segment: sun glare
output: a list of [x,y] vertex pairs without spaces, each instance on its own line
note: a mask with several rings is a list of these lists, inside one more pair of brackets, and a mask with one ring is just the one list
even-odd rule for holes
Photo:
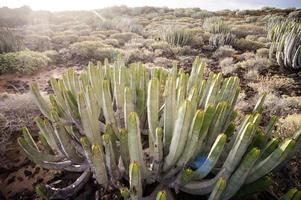
[[66,10],[87,10],[108,7],[116,5],[126,5],[131,7],[148,6],[162,7],[165,6],[172,8],[179,7],[177,8],[192,7],[198,7],[209,10],[232,9],[238,9],[236,8],[245,9],[254,9],[259,8],[264,4],[260,3],[253,4],[252,1],[222,0],[201,0],[203,1],[195,0],[186,1],[178,0],[167,0],[163,1],[159,0],[111,0],[109,1],[91,0],[32,0],[2,0],[3,4],[0,2],[0,6],[19,7],[23,5],[29,5],[32,9],[37,10],[63,11]]

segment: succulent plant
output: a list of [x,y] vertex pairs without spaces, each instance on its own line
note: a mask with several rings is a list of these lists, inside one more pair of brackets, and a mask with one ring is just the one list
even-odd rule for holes
[[219,34],[221,33],[226,34],[231,32],[231,27],[226,23],[225,23],[221,17],[210,17],[205,19],[203,24],[203,28],[209,32],[215,34]]
[[269,32],[269,38],[272,42],[270,49],[270,57],[271,59],[275,56],[278,64],[282,67],[289,69],[297,70],[301,70],[301,22],[289,21],[287,20],[282,22],[275,25]]
[[182,28],[174,26],[164,26],[160,32],[159,37],[161,40],[165,41],[171,45],[176,46],[184,46],[189,44],[192,40],[193,36],[191,32]]
[[79,74],[71,69],[59,79],[50,78],[53,92],[47,101],[40,92],[36,83],[31,86],[31,92],[44,117],[35,119],[39,128],[39,135],[43,148],[36,144],[26,128],[18,141],[29,158],[34,162],[44,168],[70,171],[82,173],[74,183],[64,188],[55,188],[50,185],[38,188],[38,192],[45,194],[50,198],[65,198],[74,194],[93,176],[97,183],[104,187],[119,187],[118,181],[122,179],[129,181],[129,188],[119,188],[124,198],[143,199],[143,189],[148,185],[158,183],[149,199],[167,199],[171,194],[170,189],[198,195],[210,195],[210,199],[229,199],[246,186],[254,187],[254,192],[259,190],[254,184],[276,167],[290,157],[300,145],[301,128],[293,137],[279,143],[270,137],[276,120],[273,116],[267,128],[260,127],[262,107],[264,96],[260,98],[252,113],[246,116],[237,127],[235,121],[236,115],[235,106],[240,90],[238,77],[223,78],[221,74],[210,73],[208,79],[204,77],[205,66],[198,57],[193,64],[190,75],[175,66],[171,69],[155,68],[147,69],[141,64],[133,64],[128,67],[119,61],[112,65],[107,62],[95,66],[90,63],[87,70]]

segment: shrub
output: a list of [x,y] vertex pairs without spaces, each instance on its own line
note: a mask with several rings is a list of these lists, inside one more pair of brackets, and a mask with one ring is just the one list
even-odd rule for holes
[[122,45],[122,46],[133,38],[135,37],[139,37],[140,36],[136,34],[131,32],[125,32],[121,33],[116,33],[111,35],[110,37],[111,39],[115,39],[118,40],[119,44]]
[[[125,53],[124,59],[127,64],[135,63],[140,62],[144,63],[148,63],[152,62],[155,56],[155,52],[151,51],[147,49],[131,49],[126,51],[125,51],[124,55]],[[157,56],[159,56],[158,54]]]
[[190,43],[192,40],[192,33],[182,28],[177,27],[173,26],[168,26],[170,27],[163,27],[160,33],[159,37],[161,40],[166,42],[174,46],[184,46],[190,44]]
[[40,69],[45,68],[50,60],[47,56],[42,53],[26,50],[25,51],[13,52],[4,54],[0,54],[0,74],[9,73],[30,74]]
[[74,183],[62,189],[47,185],[38,187],[37,191],[47,196],[51,199],[59,198],[64,199],[74,194],[82,188],[93,174],[98,184],[104,187],[118,187],[115,183],[119,180],[129,180],[129,188],[120,188],[123,198],[142,199],[144,188],[157,185],[148,198],[153,199],[164,183],[164,190],[174,189],[197,195],[206,195],[211,193],[209,199],[229,199],[237,193],[246,183],[248,191],[253,190],[261,179],[278,166],[287,161],[300,146],[301,140],[301,128],[291,138],[287,138],[273,148],[268,148],[272,140],[270,136],[274,126],[274,117],[267,127],[260,127],[263,108],[264,96],[260,98],[251,114],[247,114],[236,129],[236,113],[234,109],[240,90],[238,77],[222,78],[221,74],[210,73],[208,79],[204,78],[204,64],[197,58],[193,64],[190,75],[181,70],[177,70],[175,65],[170,71],[163,68],[155,68],[147,69],[141,64],[134,64],[129,67],[124,66],[120,61],[110,66],[108,62],[103,65],[94,66],[90,64],[87,70],[78,75],[72,68],[59,80],[52,78],[51,83],[54,93],[50,97],[49,105],[40,94],[37,84],[31,85],[31,92],[44,117],[36,119],[44,146],[52,151],[43,151],[38,147],[27,129],[23,129],[23,136],[18,138],[18,142],[30,159],[44,168],[52,168],[62,170],[81,172],[80,176]]
[[246,73],[244,74],[244,78],[247,80],[257,80],[259,77],[259,73],[257,69],[256,68],[254,69],[248,69]]
[[140,48],[145,47],[147,42],[148,42],[150,41],[145,42],[147,41],[142,37],[136,37],[138,38],[134,38],[130,40],[130,41],[125,44],[125,47],[128,48],[132,49],[135,48]]
[[236,64],[239,67],[243,69],[255,69],[261,71],[262,71],[268,68],[269,66],[269,60],[266,58],[255,57],[255,58],[248,59],[240,62]]
[[108,45],[114,46],[115,47],[119,47],[119,41],[116,39],[106,39],[102,42]]
[[294,113],[299,111],[301,107],[301,97],[279,97],[273,93],[267,95],[266,100],[264,104],[268,111],[269,109],[270,114],[279,115],[285,115]]
[[256,54],[258,57],[267,58],[269,57],[269,49],[265,48],[259,48],[261,49],[257,49]]
[[117,30],[119,30],[123,32],[130,32],[140,34],[143,32],[143,26],[139,24],[138,24],[137,20],[129,17],[121,17],[113,20],[115,21]]
[[102,37],[98,37],[98,35],[91,35],[89,36],[82,36],[78,37],[77,42],[90,41],[100,41],[100,42],[104,39]]
[[258,17],[256,16],[250,16],[245,19],[246,23],[255,23],[258,19]]
[[232,27],[232,33],[236,35],[240,38],[245,37],[248,35],[265,36],[267,32],[264,27],[250,24],[246,24],[242,25],[237,25]]
[[289,87],[294,84],[294,80],[292,78],[277,76],[279,75],[276,75],[272,76],[261,76],[258,80],[258,82],[251,82],[247,85],[260,93],[266,92],[269,93],[277,93],[282,90],[279,89]]
[[49,59],[50,57],[50,63],[57,63],[59,62],[61,58],[59,54],[60,53],[55,50],[49,50],[44,52],[43,51],[44,55],[46,55]]
[[[101,39],[105,39],[109,36],[110,36],[111,31],[94,31],[88,34],[90,35],[88,36],[97,37]],[[118,33],[118,31],[117,31],[115,31],[111,34]]]
[[232,57],[228,57],[230,58],[225,58],[220,61],[219,65],[221,69],[221,72],[225,75],[233,74],[237,69],[237,66],[234,65],[234,62]]
[[54,48],[57,49],[57,50],[65,47],[68,46],[73,43],[78,39],[78,36],[73,33],[67,32],[61,32],[59,33],[58,33],[52,37],[52,43],[54,44]]
[[207,31],[211,33],[217,34],[222,33],[229,33],[231,29],[230,29],[229,25],[224,22],[220,17],[209,17],[211,18],[206,18],[203,24],[203,28]]
[[132,18],[128,16],[119,16],[121,17],[116,17],[112,19],[107,19],[103,21],[102,21],[100,25],[101,29],[112,30],[118,30],[122,32],[131,32],[135,33],[140,34],[143,32],[143,26],[139,24],[138,24],[137,20]]
[[22,128],[26,126],[32,129],[36,126],[33,120],[35,116],[40,114],[38,107],[34,104],[32,96],[28,93],[24,94],[6,94],[5,98],[1,97],[5,94],[2,93],[0,97],[0,104],[2,117],[0,114],[0,129],[1,133],[0,137],[0,141],[4,140],[4,133],[8,137],[12,137],[14,133],[22,131]]
[[213,57],[218,58],[220,59],[225,57],[229,57],[233,56],[236,52],[235,48],[234,50],[232,46],[224,45],[225,46],[221,46],[214,52]]
[[258,42],[244,39],[243,38],[241,39],[236,40],[236,41],[233,45],[234,48],[238,50],[247,51],[256,51],[257,49],[264,48],[266,45],[263,43]]
[[94,59],[103,61],[106,57],[110,60],[116,59],[119,54],[122,54],[122,50],[116,49],[103,43],[99,41],[84,41],[82,42],[77,42],[71,45],[70,46],[70,51],[73,57],[77,57],[86,60]]
[[221,33],[223,34],[215,34],[210,37],[209,42],[210,45],[217,48],[218,47],[226,45],[232,45],[234,44],[236,40],[236,36],[230,33],[225,34]]
[[50,37],[46,36],[34,35],[26,35],[24,38],[24,43],[27,48],[34,51],[45,51],[51,49],[52,45],[51,46],[51,41]]
[[282,117],[279,121],[279,124],[277,130],[277,136],[281,138],[289,137],[291,133],[296,131],[301,125],[301,114],[290,114],[283,118]]
[[201,10],[196,12],[192,14],[191,13],[191,17],[195,19],[200,19],[204,18],[213,17],[214,15],[214,13],[206,10]]
[[23,45],[21,38],[15,35],[10,29],[6,28],[1,28],[0,26],[0,54],[2,53],[6,53],[11,52],[18,51],[22,49]]

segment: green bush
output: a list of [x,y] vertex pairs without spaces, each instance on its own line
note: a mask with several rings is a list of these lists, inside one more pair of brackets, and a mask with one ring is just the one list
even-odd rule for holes
[[106,57],[107,59],[112,60],[116,58],[119,54],[122,54],[122,51],[111,46],[105,44],[99,41],[85,41],[81,42],[77,42],[69,46],[70,50],[70,51],[73,57],[77,57],[86,60],[94,59],[95,60],[101,60],[103,61]]
[[40,69],[45,68],[50,60],[47,56],[42,53],[28,50],[23,50],[25,51],[13,52],[4,54],[0,54],[0,74],[9,73],[30,74]]

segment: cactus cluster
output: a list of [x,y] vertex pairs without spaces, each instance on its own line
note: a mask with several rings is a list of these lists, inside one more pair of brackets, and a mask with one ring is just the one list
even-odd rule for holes
[[153,199],[168,199],[172,189],[198,195],[210,195],[209,199],[228,199],[235,195],[257,191],[260,185],[266,185],[266,175],[285,160],[289,158],[300,145],[301,128],[292,138],[280,142],[270,136],[277,119],[273,116],[266,128],[260,127],[262,108],[264,97],[260,98],[252,113],[246,116],[238,126],[237,124],[235,107],[240,90],[238,77],[223,78],[221,74],[210,73],[205,80],[205,65],[196,57],[190,75],[174,65],[171,69],[155,68],[147,69],[141,64],[133,64],[127,67],[120,61],[111,65],[107,63],[97,65],[89,64],[88,69],[80,74],[71,69],[60,79],[51,78],[53,93],[49,95],[49,101],[42,96],[36,84],[31,86],[31,92],[44,117],[35,119],[39,129],[39,138],[44,147],[38,146],[25,127],[23,135],[17,140],[30,159],[44,168],[81,172],[80,177],[71,185],[64,188],[55,188],[50,185],[38,188],[39,193],[47,194],[48,198],[65,198],[76,193],[93,176],[97,183],[106,188],[107,186],[119,187],[118,180],[129,180],[129,187],[119,188],[123,198],[140,199],[144,198],[143,189],[148,185],[157,183],[157,186],[149,197]]
[[219,34],[221,33],[226,34],[230,32],[231,31],[231,27],[226,23],[225,23],[223,19],[219,17],[210,17],[205,19],[203,24],[203,28],[207,31],[214,34]]
[[268,36],[272,43],[270,49],[270,57],[271,59],[275,56],[278,64],[282,67],[289,69],[297,70],[301,70],[301,23],[293,21],[286,20],[273,26],[270,30]]
[[159,37],[159,38],[164,41],[174,46],[184,46],[189,44],[192,40],[193,36],[191,32],[182,28],[173,26],[164,26],[160,32]]

